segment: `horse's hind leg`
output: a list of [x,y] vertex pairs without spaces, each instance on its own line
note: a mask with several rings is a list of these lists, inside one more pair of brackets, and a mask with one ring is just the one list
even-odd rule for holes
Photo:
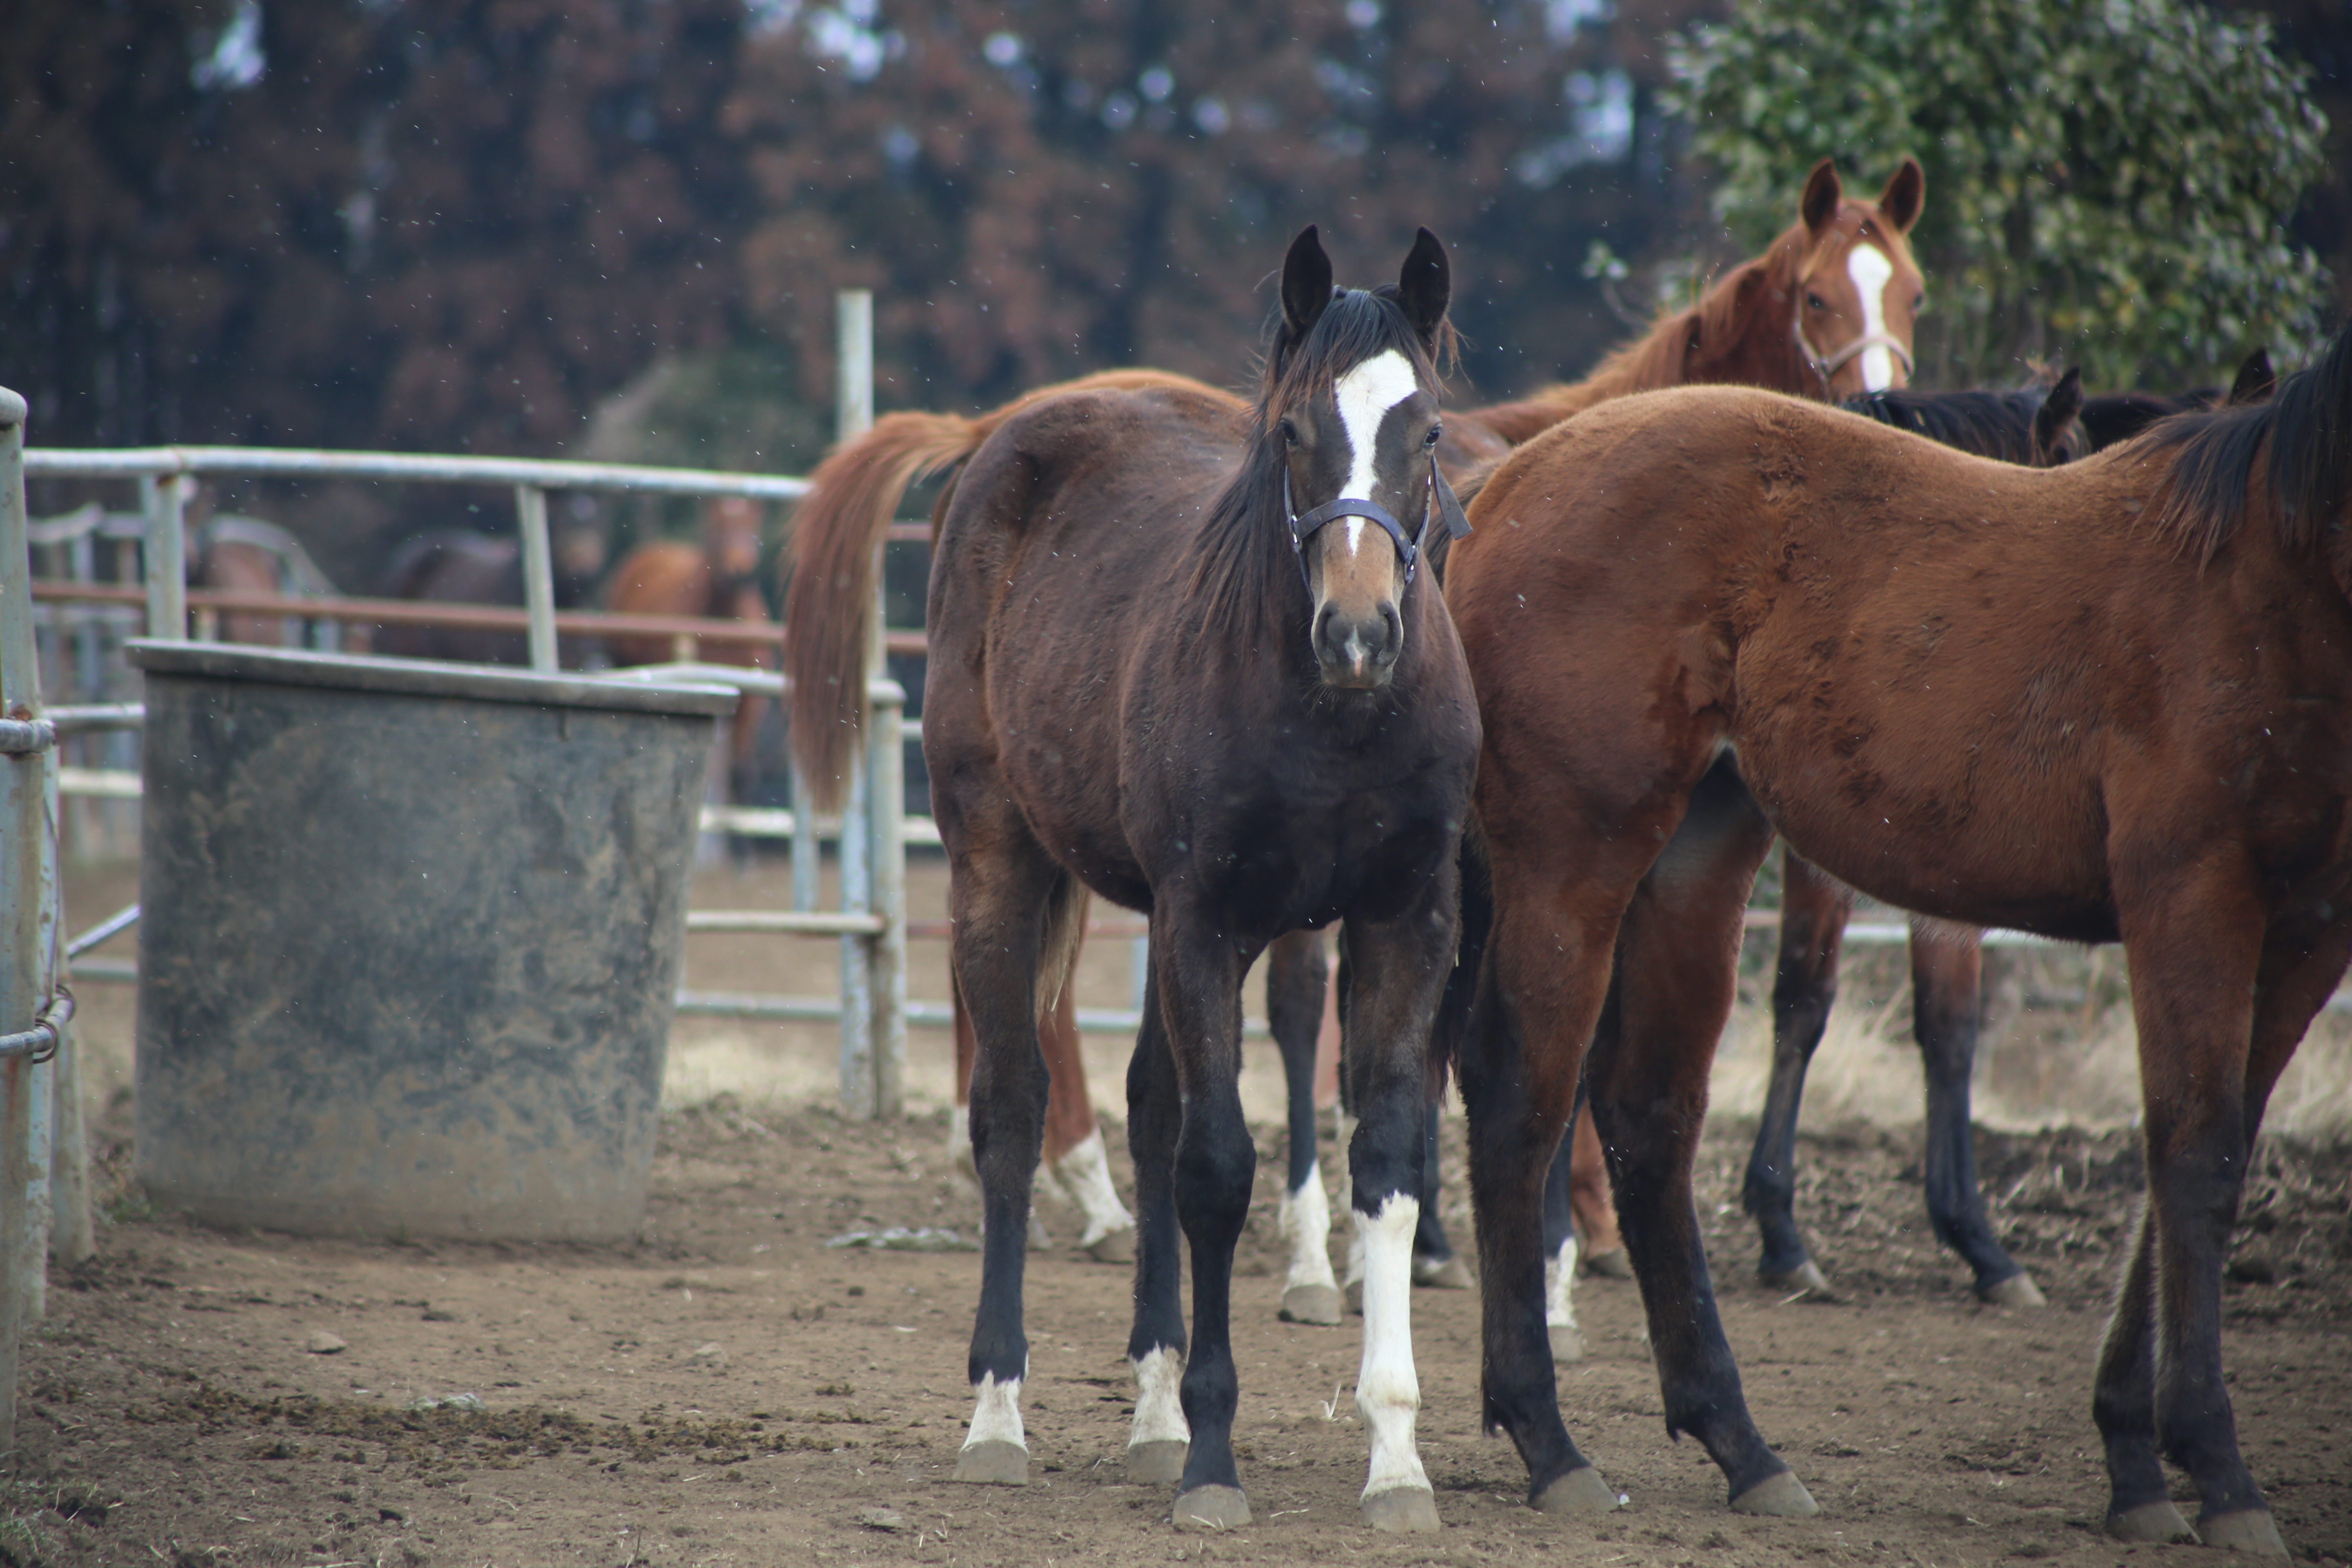
[[1802,1289],[1827,1295],[1831,1285],[1809,1254],[1793,1215],[1795,1141],[1806,1071],[1823,1034],[1836,994],[1840,952],[1853,898],[1850,890],[1789,850],[1783,857],[1782,910],[1774,1002],[1773,1061],[1765,1107],[1743,1185],[1743,1207],[1757,1222],[1764,1247],[1758,1274],[1774,1289]]
[[1289,1259],[1279,1314],[1283,1321],[1329,1326],[1342,1321],[1341,1300],[1328,1256],[1329,1209],[1318,1163],[1314,1085],[1316,1056],[1328,977],[1323,938],[1318,931],[1300,931],[1278,939],[1267,949],[1267,1018],[1284,1065],[1287,1102],[1287,1172],[1279,1214],[1280,1231],[1288,1246]]
[[1927,1089],[1926,1200],[1938,1238],[1971,1266],[1978,1296],[1995,1305],[2034,1308],[2047,1303],[2031,1278],[1997,1242],[1986,1215],[1975,1170],[1970,1110],[1970,1081],[1978,1034],[1982,949],[1978,932],[1928,928],[1914,921],[1909,942],[1914,986],[1915,1033],[1922,1056]]
[[1080,1211],[1084,1226],[1077,1245],[1098,1262],[1123,1264],[1134,1260],[1135,1222],[1117,1193],[1088,1089],[1076,1015],[1073,974],[1083,933],[1085,899],[1074,918],[1079,923],[1063,954],[1047,956],[1062,972],[1048,978],[1056,994],[1038,1023],[1050,1078],[1045,1144],[1045,1168],[1065,1196]]
[[1738,1373],[1716,1308],[1695,1208],[1693,1173],[1715,1046],[1732,1004],[1746,898],[1754,871],[1770,843],[1770,828],[1735,774],[1720,765],[1697,787],[1684,822],[1642,884],[1622,925],[1617,981],[1596,1035],[1587,1079],[1600,1132],[1610,1157],[1623,1231],[1642,1289],[1670,1434],[1688,1433],[1700,1440],[1725,1475],[1735,1511],[1801,1516],[1818,1511],[1811,1496],[1759,1434],[1746,1407]]
[[958,1481],[1025,1483],[1027,1453],[1018,1402],[1028,1363],[1022,1300],[1030,1194],[1042,1151],[1048,1079],[1036,1028],[1035,982],[1048,905],[1076,896],[1064,876],[1015,824],[997,824],[997,852],[984,858],[959,854],[950,891],[954,913],[953,963],[978,1043],[970,1100],[973,1156],[982,1189],[984,1225],[982,1289],[969,1362],[976,1409],[953,1476]]
[[[2256,963],[2228,939],[2252,931],[2260,911],[2241,906],[2191,908],[2187,898],[2161,921],[2126,921],[2140,1044],[2149,1196],[2097,1367],[2094,1410],[2106,1449],[2111,1488],[2107,1531],[2127,1541],[2190,1540],[2275,1556],[2288,1555],[2267,1503],[2242,1461],[2221,1361],[2220,1276],[2254,1137],[2270,1092],[2313,1018],[2341,980],[2352,945],[2352,916],[2318,929],[2273,932]],[[2201,1497],[2194,1534],[2169,1500],[2158,1456],[2185,1468]]]
[[1127,1078],[1129,1147],[1136,1173],[1138,1225],[1134,1314],[1128,1352],[1138,1386],[1128,1451],[1128,1479],[1150,1484],[1175,1483],[1182,1479],[1191,1434],[1180,1397],[1187,1345],[1181,1300],[1181,1233],[1175,1201],[1175,1152],[1181,1124],[1181,1097],[1158,994],[1156,958],[1149,960],[1143,1016]]

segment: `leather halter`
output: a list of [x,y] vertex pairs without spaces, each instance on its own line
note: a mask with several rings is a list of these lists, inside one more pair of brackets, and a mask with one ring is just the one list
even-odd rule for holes
[[1914,359],[1906,347],[1885,331],[1865,332],[1826,358],[1815,351],[1802,331],[1803,307],[1800,298],[1790,320],[1790,339],[1803,363],[1820,377],[1825,396],[1830,395],[1832,376],[1848,363],[1870,347],[1885,347],[1901,361],[1907,377],[1916,374]]
[[1387,531],[1403,563],[1407,585],[1412,581],[1433,521],[1442,520],[1449,537],[1459,540],[1472,531],[1461,504],[1439,469],[1435,453],[1431,453],[1423,516],[1418,538],[1408,540],[1402,525],[1388,510],[1369,499],[1343,498],[1326,502],[1302,516],[1295,510],[1287,460],[1284,467],[1284,500],[1294,552],[1305,584],[1312,590],[1304,556],[1305,543],[1322,527],[1342,517],[1364,517]]

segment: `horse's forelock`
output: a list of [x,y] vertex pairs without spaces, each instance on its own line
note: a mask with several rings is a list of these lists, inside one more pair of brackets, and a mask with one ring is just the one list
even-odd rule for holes
[[[1421,379],[1433,389],[1443,385],[1439,365],[1405,316],[1394,284],[1369,289],[1349,289],[1339,292],[1301,342],[1278,341],[1276,352],[1267,357],[1261,402],[1261,430],[1270,430],[1285,413],[1329,390],[1345,372],[1387,351],[1402,353]],[[1438,355],[1450,363],[1455,350],[1456,337],[1449,320],[1439,327]]]

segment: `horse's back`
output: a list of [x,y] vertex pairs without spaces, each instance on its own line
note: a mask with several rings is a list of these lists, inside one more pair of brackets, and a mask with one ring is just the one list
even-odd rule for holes
[[1532,443],[1499,469],[1476,505],[1477,531],[1450,563],[1448,592],[1507,770],[1517,725],[1536,754],[1556,754],[1572,727],[1616,760],[1585,771],[1642,777],[1651,752],[1687,753],[1691,766],[1729,743],[1751,790],[1809,859],[1891,901],[1958,919],[2091,938],[2113,934],[2105,815],[2117,789],[2143,787],[2147,758],[2197,755],[2177,731],[2183,711],[2206,723],[2225,705],[2236,647],[2261,636],[2245,595],[2213,584],[2139,516],[2154,478],[2126,453],[2040,471],[1969,457],[1855,416],[1759,392],[1706,388],[1652,394],[1603,405]]

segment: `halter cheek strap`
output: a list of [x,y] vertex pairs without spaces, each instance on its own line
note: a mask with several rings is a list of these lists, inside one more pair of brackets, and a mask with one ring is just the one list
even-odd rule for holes
[[1803,331],[1801,303],[1790,319],[1790,337],[1802,362],[1820,377],[1826,396],[1835,374],[1856,356],[1873,347],[1885,348],[1902,363],[1907,378],[1916,374],[1915,364],[1908,348],[1885,331],[1864,332],[1832,355],[1825,357],[1816,352]]
[[1459,540],[1472,532],[1463,507],[1441,472],[1434,453],[1431,455],[1423,517],[1418,537],[1409,541],[1401,523],[1386,510],[1368,499],[1342,498],[1328,501],[1302,515],[1295,511],[1287,464],[1284,471],[1284,499],[1293,547],[1305,583],[1308,579],[1303,551],[1307,541],[1322,527],[1343,517],[1364,517],[1387,531],[1403,563],[1408,585],[1415,574],[1433,521],[1442,521],[1449,537]]

